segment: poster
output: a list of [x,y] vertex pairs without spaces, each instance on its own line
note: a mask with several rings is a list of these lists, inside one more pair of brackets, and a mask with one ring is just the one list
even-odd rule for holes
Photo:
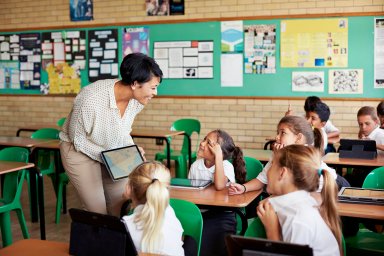
[[75,94],[79,93],[81,87],[80,74],[79,67],[75,65],[70,66],[68,63],[59,63],[55,65],[51,63],[48,66],[46,70],[48,74],[49,87],[49,94]]
[[221,86],[224,87],[242,87],[243,85],[243,73],[242,64],[243,58],[242,54],[236,53],[238,54],[222,54],[221,57]]
[[147,16],[164,16],[169,15],[169,0],[146,0],[145,3]]
[[374,43],[374,88],[384,88],[384,18],[377,18],[375,19],[374,38],[375,42]]
[[70,20],[73,21],[82,21],[93,20],[93,0],[70,0]]
[[149,28],[141,27],[137,27],[139,28],[123,28],[123,43],[123,57],[131,53],[135,53],[139,52],[148,55],[149,51]]
[[226,53],[243,52],[244,47],[243,32],[243,21],[222,21],[221,24],[221,51],[222,53]]
[[0,35],[0,61],[18,61],[19,59],[19,53],[20,49],[19,40],[19,35],[15,34],[4,34]]
[[329,94],[363,94],[363,69],[342,69],[340,70],[329,70]]
[[244,72],[247,73],[259,74],[276,73],[276,25],[272,24],[262,24],[260,25],[248,25],[244,26]]
[[0,64],[0,89],[20,89],[20,81],[19,62],[17,61],[1,61]]
[[348,18],[330,18],[328,19],[311,19],[289,20],[281,20],[281,67],[348,67]]
[[20,52],[19,56],[20,66],[20,85],[22,89],[40,89],[41,69],[41,42],[40,33],[31,33],[29,34],[20,34]]
[[313,92],[323,92],[324,90],[324,72],[292,72],[292,91]]

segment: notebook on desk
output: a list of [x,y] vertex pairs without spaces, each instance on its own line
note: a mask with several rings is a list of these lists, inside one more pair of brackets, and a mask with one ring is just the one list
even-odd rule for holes
[[172,177],[170,186],[174,188],[187,189],[195,189],[200,190],[205,188],[209,186],[212,182],[213,181],[207,180],[191,179],[177,178],[173,178]]
[[369,204],[380,205],[384,205],[384,190],[382,189],[370,189],[366,188],[346,187],[342,187],[338,194],[339,203],[340,202],[350,203]]
[[125,178],[139,165],[144,162],[144,158],[143,158],[137,145],[128,146],[109,150],[101,151],[101,157],[111,177],[114,181]]

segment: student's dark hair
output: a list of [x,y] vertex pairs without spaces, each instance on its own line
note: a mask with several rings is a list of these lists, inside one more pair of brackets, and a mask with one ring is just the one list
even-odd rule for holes
[[163,74],[158,64],[150,57],[144,54],[140,53],[132,53],[125,56],[120,66],[120,76],[121,74],[123,84],[128,85],[132,85],[136,80],[140,84],[150,81],[154,77],[159,77],[161,83]]
[[232,163],[234,167],[235,172],[235,176],[236,182],[240,183],[241,184],[245,183],[246,179],[246,172],[245,163],[242,150],[238,147],[235,144],[231,136],[226,132],[222,130],[218,129],[213,131],[217,135],[218,141],[221,147],[223,154],[223,160],[227,160],[232,159]]
[[322,152],[324,147],[322,136],[322,134],[320,130],[316,128],[312,128],[310,124],[308,123],[304,117],[298,116],[285,116],[279,121],[278,126],[278,127],[282,124],[283,124],[287,125],[290,130],[291,131],[296,135],[300,133],[305,137],[305,143],[309,145],[313,145],[314,147],[318,149]]
[[327,122],[329,119],[331,113],[329,107],[323,102],[317,102],[315,106],[313,112],[315,112],[319,117],[322,122]]
[[325,222],[331,230],[333,234],[338,242],[341,254],[342,256],[342,240],[340,220],[337,208],[337,193],[338,191],[336,183],[334,179],[330,173],[321,169],[321,155],[319,151],[313,147],[295,144],[289,145],[277,151],[274,158],[279,167],[285,167],[292,173],[293,179],[293,184],[300,190],[304,190],[310,192],[314,192],[318,189],[320,177],[322,174],[324,178],[324,185],[321,192],[322,202],[319,209],[321,215]]
[[382,101],[378,104],[377,109],[377,115],[379,115],[383,116],[384,114],[384,101]]
[[307,97],[304,104],[304,108],[305,112],[313,112],[315,106],[317,102],[321,102],[321,99],[319,97],[315,96],[311,96]]
[[378,120],[378,116],[377,115],[374,107],[368,106],[364,106],[360,108],[357,114],[357,117],[362,116],[368,115],[371,116],[372,119],[376,121]]

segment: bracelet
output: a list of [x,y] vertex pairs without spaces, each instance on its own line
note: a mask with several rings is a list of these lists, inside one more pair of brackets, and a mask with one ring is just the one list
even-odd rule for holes
[[247,192],[246,191],[246,186],[244,184],[240,184],[242,185],[244,189],[243,193]]

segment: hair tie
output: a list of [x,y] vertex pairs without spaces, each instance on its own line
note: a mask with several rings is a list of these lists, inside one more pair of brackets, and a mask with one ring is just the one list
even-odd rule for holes
[[321,176],[323,172],[323,171],[320,167],[318,170],[318,175]]
[[158,180],[157,178],[153,178],[151,182],[151,184]]

